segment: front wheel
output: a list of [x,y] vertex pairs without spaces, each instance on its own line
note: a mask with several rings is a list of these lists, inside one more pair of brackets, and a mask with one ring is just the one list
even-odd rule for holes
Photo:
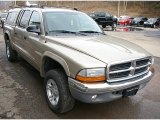
[[55,70],[51,70],[48,72],[46,74],[44,82],[44,86],[45,96],[48,104],[51,110],[56,113],[63,113],[68,111],[72,109],[74,106],[75,101],[71,95],[69,89],[67,77],[63,71],[59,69],[53,69]]
[[115,23],[113,23],[112,28],[113,31],[116,30],[117,24]]

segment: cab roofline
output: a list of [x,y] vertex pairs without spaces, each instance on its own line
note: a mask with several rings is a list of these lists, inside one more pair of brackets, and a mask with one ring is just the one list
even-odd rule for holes
[[71,11],[69,12],[73,11],[71,12],[78,11],[78,9],[77,8],[73,8],[61,6],[55,6],[51,7],[41,6],[40,7],[34,6],[28,6],[30,7],[24,6],[26,7],[18,7],[10,9],[9,11],[22,10],[20,9],[25,10],[26,9],[27,11],[27,9],[31,10],[35,10],[44,12],[51,11]]

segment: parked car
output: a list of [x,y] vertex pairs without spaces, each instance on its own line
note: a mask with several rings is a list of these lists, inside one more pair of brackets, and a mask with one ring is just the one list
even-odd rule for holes
[[155,23],[155,27],[156,27],[160,28],[160,16]]
[[75,103],[75,99],[88,103],[100,103],[112,101],[120,98],[134,95],[150,81],[153,75],[153,57],[144,49],[128,41],[111,36],[105,34],[103,30],[99,27],[95,21],[86,14],[82,12],[74,10],[58,8],[17,8],[9,11],[3,30],[4,37],[6,48],[6,53],[7,59],[11,62],[17,61],[17,55],[20,55],[40,72],[40,74],[44,79],[43,86],[46,100],[50,109],[57,113],[67,112],[73,108]]
[[120,16],[118,19],[118,24],[121,25],[125,25],[123,26],[130,25],[131,24],[132,18],[128,16]]
[[144,27],[149,27],[156,28],[154,27],[159,26],[160,22],[160,18],[150,18],[145,22],[144,23]]
[[106,26],[110,26],[115,27],[117,26],[117,18],[116,18],[109,13],[105,12],[93,12],[95,13],[90,13],[89,16],[93,18],[100,26],[101,24],[104,29]]
[[148,19],[145,17],[137,17],[133,19],[131,23],[131,25],[142,26],[143,26],[144,22],[146,22]]
[[2,29],[3,27],[3,25],[6,19],[8,13],[6,12],[2,13],[0,15],[0,22]]

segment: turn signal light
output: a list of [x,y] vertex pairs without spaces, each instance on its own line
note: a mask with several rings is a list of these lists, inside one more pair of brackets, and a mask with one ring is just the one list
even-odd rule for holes
[[76,80],[78,80],[82,82],[87,82],[91,83],[92,82],[96,82],[105,81],[106,80],[105,73],[105,68],[96,68],[94,69],[84,69],[79,72],[76,77]]

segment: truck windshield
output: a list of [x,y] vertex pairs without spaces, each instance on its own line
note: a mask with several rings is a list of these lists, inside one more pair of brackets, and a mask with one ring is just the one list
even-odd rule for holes
[[46,23],[48,30],[49,33],[55,33],[60,32],[64,34],[64,33],[68,34],[66,33],[84,33],[88,34],[88,33],[92,34],[101,33],[103,34],[103,32],[94,20],[87,15],[83,13],[79,12],[66,12],[62,11],[64,12],[45,12],[44,14]]
[[155,22],[156,22],[157,18],[152,18],[148,19],[148,22],[152,22],[150,23]]
[[134,20],[139,21],[142,19],[139,17],[136,18],[134,18]]

